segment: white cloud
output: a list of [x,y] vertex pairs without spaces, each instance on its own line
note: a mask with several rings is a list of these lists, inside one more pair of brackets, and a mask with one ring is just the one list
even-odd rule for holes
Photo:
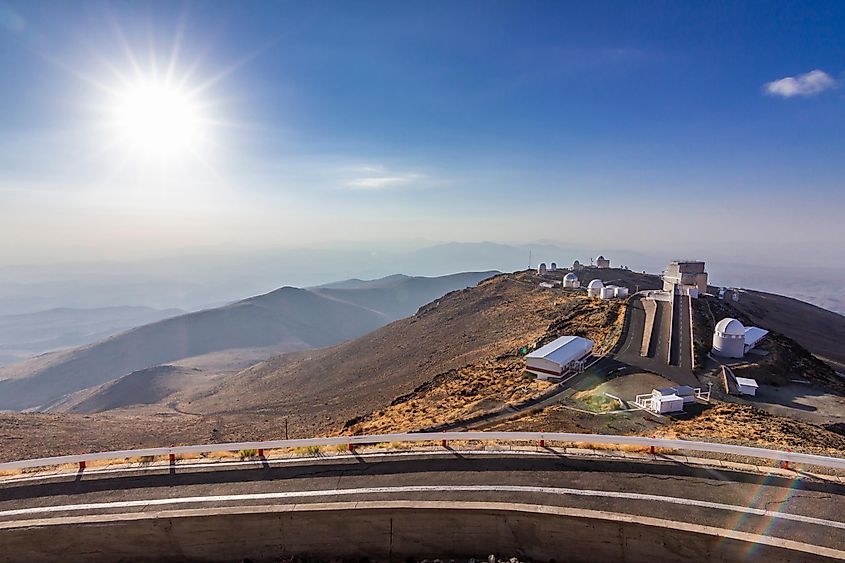
[[775,95],[787,98],[795,96],[813,96],[825,90],[837,87],[837,81],[825,72],[819,69],[815,69],[807,73],[793,77],[787,77],[767,83],[764,87],[766,92],[771,95]]
[[384,167],[380,166],[361,166],[354,169],[358,176],[349,180],[344,184],[349,188],[367,190],[379,190],[399,187],[410,184],[424,177],[420,174],[414,173],[399,173],[391,171]]

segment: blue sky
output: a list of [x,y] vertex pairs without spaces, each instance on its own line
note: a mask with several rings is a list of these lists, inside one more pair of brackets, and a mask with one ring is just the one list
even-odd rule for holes
[[[0,261],[92,258],[127,252],[141,256],[206,245],[292,246],[331,242],[400,240],[525,242],[535,240],[735,258],[750,254],[818,262],[822,246],[845,235],[840,216],[845,196],[845,4],[804,2],[406,2],[0,2],[0,237]],[[133,59],[143,75],[173,59],[175,76],[195,88],[209,122],[199,154],[169,156],[165,165],[122,149],[120,139],[103,123],[109,100],[106,91],[131,72]],[[845,259],[844,244],[824,251]],[[724,246],[741,235],[741,245]]]

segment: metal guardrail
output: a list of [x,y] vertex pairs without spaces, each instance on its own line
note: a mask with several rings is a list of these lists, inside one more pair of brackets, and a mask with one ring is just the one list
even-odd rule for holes
[[152,456],[169,456],[245,450],[261,450],[345,445],[352,446],[394,442],[479,441],[512,442],[538,442],[541,446],[548,442],[579,443],[654,448],[717,453],[826,467],[845,470],[845,458],[839,458],[769,449],[707,442],[628,436],[567,433],[533,432],[457,432],[410,433],[331,437],[266,441],[242,442],[111,451],[86,454],[50,457],[0,463],[0,471],[4,471],[69,464],[79,464],[82,468],[86,462],[102,460],[113,460]]

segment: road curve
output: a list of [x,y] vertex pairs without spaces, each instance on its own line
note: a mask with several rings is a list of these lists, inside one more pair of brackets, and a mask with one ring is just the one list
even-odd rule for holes
[[[570,457],[550,449],[533,452],[414,452],[332,456],[320,459],[286,460],[282,463],[242,464],[232,467],[219,464],[108,471],[0,482],[0,544],[15,539],[22,528],[31,530],[55,524],[118,521],[124,519],[168,519],[179,513],[210,516],[241,510],[284,511],[296,506],[298,510],[351,503],[404,503],[408,506],[433,506],[437,503],[480,503],[542,507],[569,513],[626,515],[634,520],[670,522],[678,526],[715,530],[768,540],[821,549],[830,557],[845,557],[845,515],[842,510],[845,488],[841,482],[789,478],[723,469],[689,466],[674,462]],[[50,543],[34,547],[30,560],[50,559]],[[0,561],[12,561],[8,551],[0,550]]]

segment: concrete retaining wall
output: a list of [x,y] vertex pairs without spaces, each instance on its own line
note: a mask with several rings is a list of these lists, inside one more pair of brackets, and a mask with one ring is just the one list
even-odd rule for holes
[[659,562],[688,561],[739,561],[745,559],[752,542],[761,541],[754,551],[759,560],[770,562],[793,561],[822,561],[832,557],[845,557],[844,552],[774,538],[647,517],[638,517],[601,511],[522,504],[478,502],[408,501],[368,501],[357,502],[226,508],[120,515],[105,515],[0,524],[0,562],[82,560],[95,562],[127,560],[228,561],[246,558],[262,561],[290,555],[357,558],[366,556],[375,560],[445,557],[485,557],[489,554],[537,560]]
[[649,352],[655,324],[655,317],[657,309],[657,305],[655,300],[646,298],[641,300],[645,314],[644,328],[640,354],[643,358],[649,356]]

